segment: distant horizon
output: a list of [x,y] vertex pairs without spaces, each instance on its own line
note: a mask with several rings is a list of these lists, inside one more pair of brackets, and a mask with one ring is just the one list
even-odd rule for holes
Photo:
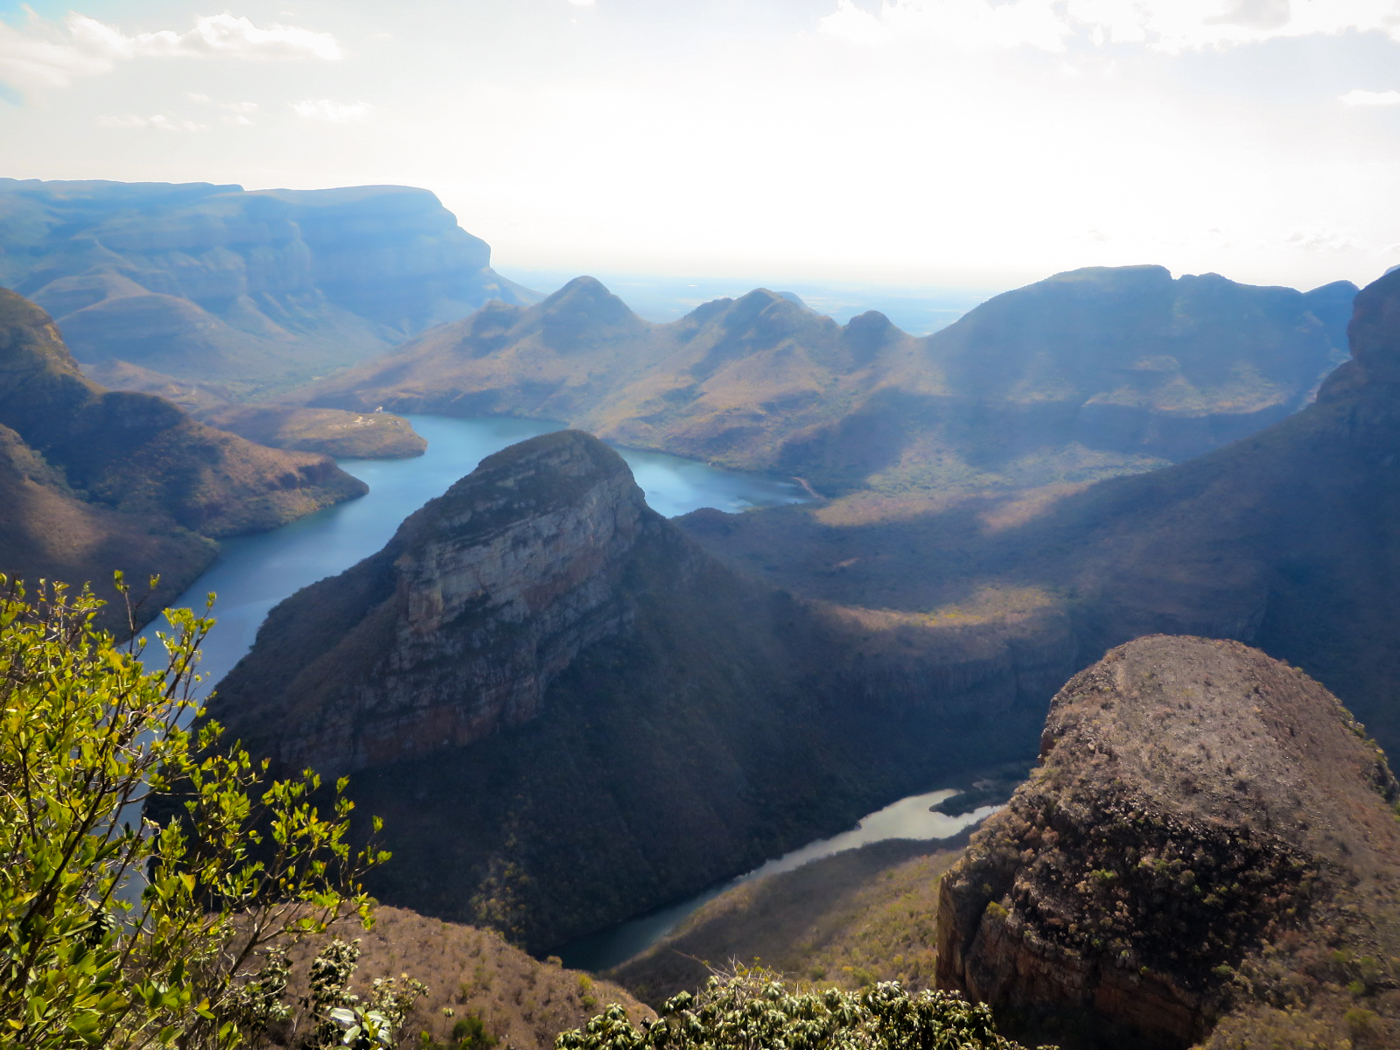
[[545,264],[501,262],[501,247],[472,228],[431,186],[416,186],[405,182],[343,183],[332,186],[249,186],[232,179],[198,178],[176,182],[165,179],[117,179],[94,175],[53,178],[0,173],[0,180],[55,182],[102,182],[236,186],[249,193],[291,190],[300,192],[378,186],[425,190],[435,195],[454,216],[460,229],[487,242],[491,250],[491,267],[504,277],[546,297],[578,276],[594,276],[644,319],[658,323],[675,320],[702,303],[725,297],[736,297],[758,288],[797,294],[810,308],[844,322],[867,310],[878,310],[904,331],[921,336],[939,330],[990,298],[1075,269],[1145,265],[1164,266],[1174,278],[1214,273],[1240,284],[1286,287],[1303,292],[1345,279],[1362,287],[1383,275],[1385,270],[1363,280],[1345,276],[1304,284],[1243,280],[1227,272],[1210,268],[1179,270],[1155,259],[1120,263],[1083,263],[1037,273],[1005,274],[1007,283],[979,285],[954,279],[918,283],[906,276],[880,279],[878,275],[861,278],[855,267],[849,273],[825,267],[804,274],[786,266],[764,274],[745,272],[752,264],[739,262],[731,272],[716,267],[683,271],[582,264],[576,267]]

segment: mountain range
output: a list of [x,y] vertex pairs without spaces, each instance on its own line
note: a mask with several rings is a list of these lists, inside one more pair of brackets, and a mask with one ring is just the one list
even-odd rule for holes
[[983,490],[1098,478],[1182,461],[1277,421],[1309,402],[1324,375],[1345,357],[1344,329],[1356,287],[1343,281],[1308,292],[1240,285],[1213,274],[1175,279],[1161,266],[1077,270],[995,297],[941,332],[916,340],[873,311],[842,325],[766,289],[704,304],[672,324],[648,324],[593,278],[580,277],[535,306],[491,304],[470,317],[429,331],[386,357],[313,385],[296,400],[313,406],[465,415],[502,413],[560,420],[626,446],[657,449],[735,468],[799,475],[826,496],[868,489],[887,494]]
[[1161,632],[1235,638],[1309,670],[1351,707],[1386,747],[1400,746],[1400,710],[1392,700],[1398,679],[1392,630],[1397,572],[1396,488],[1391,477],[1400,408],[1400,275],[1391,273],[1357,295],[1350,334],[1353,356],[1325,381],[1314,404],[1250,436],[1195,459],[1160,470],[1083,487],[1061,486],[1002,496],[933,500],[881,514],[850,506],[776,508],[738,517],[699,511],[680,522],[691,535],[736,567],[810,598],[945,624],[1005,617],[1006,610],[1033,605],[1049,624],[1056,613],[1068,618],[1080,667],[1130,638]]

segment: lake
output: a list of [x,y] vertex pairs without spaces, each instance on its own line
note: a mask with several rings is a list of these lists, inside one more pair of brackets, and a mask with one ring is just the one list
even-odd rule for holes
[[[371,486],[368,495],[321,511],[270,532],[224,541],[219,560],[172,604],[202,609],[208,592],[217,593],[214,615],[218,622],[202,649],[201,672],[209,683],[217,682],[252,646],[259,626],[273,606],[303,587],[344,570],[382,548],[407,516],[472,471],[483,458],[518,441],[563,428],[558,423],[497,417],[459,419],[416,415],[407,417],[428,443],[426,454],[407,460],[341,460],[341,467]],[[698,462],[658,453],[617,449],[630,466],[651,507],[668,518],[707,506],[729,511],[803,501],[802,491],[795,482],[717,469]],[[164,622],[162,618],[142,633],[149,639]]]
[[745,882],[794,869],[812,861],[875,842],[893,839],[937,840],[951,837],[996,811],[1001,806],[987,806],[953,817],[930,811],[930,807],[957,793],[947,789],[905,798],[863,818],[855,828],[829,838],[815,841],[774,859],[745,874],[705,890],[683,902],[667,906],[574,941],[557,951],[566,967],[597,972],[607,970],[651,947],[711,900]]

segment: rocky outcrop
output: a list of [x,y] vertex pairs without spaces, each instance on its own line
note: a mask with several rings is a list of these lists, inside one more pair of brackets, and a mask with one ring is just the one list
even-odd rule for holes
[[[215,554],[210,540],[275,527],[317,509],[363,494],[367,488],[324,456],[271,450],[197,423],[171,402],[147,394],[107,391],[82,376],[48,315],[16,294],[0,289],[0,427],[10,436],[5,490],[7,537],[0,572],[34,582],[41,577],[80,585],[89,581],[104,592],[114,569],[123,569],[135,580],[161,575],[156,601],[167,600],[184,589]],[[152,601],[143,615],[154,616],[161,606]],[[119,615],[108,626],[125,626]]]
[[[1040,715],[1025,699],[1047,669],[1072,663],[1063,621],[981,638],[975,651],[937,651],[929,626],[912,624],[906,637],[751,582],[727,569],[646,505],[623,460],[595,438],[557,431],[499,452],[406,521],[388,547],[350,570],[305,589],[272,611],[252,651],[219,686],[209,714],[278,767],[348,774],[358,814],[384,817],[384,843],[397,856],[373,887],[379,898],[435,914],[513,929],[541,950],[732,876],[963,767],[1012,758],[1030,748]],[[971,754],[959,734],[980,729],[990,741]],[[1024,679],[1007,656],[1026,649]]]
[[[1346,992],[1322,960],[1355,957],[1396,941],[1387,882],[1400,870],[1400,829],[1391,810],[1400,792],[1380,752],[1328,691],[1305,675],[1237,643],[1155,635],[1120,647],[1070,681],[1053,701],[1041,743],[1041,764],[1005,810],[991,817],[941,884],[938,929],[938,981],[1019,1018],[1026,1030],[1076,1046],[1188,1047],[1204,1039],[1224,1016],[1235,1014],[1229,1046],[1276,1045],[1238,1038],[1241,1031],[1261,1029],[1263,1015],[1306,1003],[1337,1030],[1362,987]],[[1375,1034],[1394,1022],[1393,1003],[1370,1002]],[[1291,970],[1312,974],[1305,988],[1281,978]]]
[[404,187],[359,187],[312,191],[273,190],[246,192],[239,186],[55,182],[3,179],[0,183],[0,281],[36,301],[54,316],[78,359],[88,364],[122,361],[178,379],[238,384],[241,394],[255,393],[367,358],[431,325],[463,317],[489,300],[524,301],[533,296],[490,270],[488,245],[458,228],[456,220],[430,192]]
[[453,413],[504,412],[560,419],[628,446],[655,448],[743,469],[779,471],[804,477],[825,495],[870,488],[885,492],[977,490],[1085,480],[1146,469],[1201,454],[1278,421],[1309,402],[1323,376],[1344,357],[1344,328],[1355,286],[1343,282],[1308,292],[1241,285],[1212,274],[1174,279],[1162,266],[1079,269],[994,298],[942,332],[916,340],[873,311],[842,326],[789,298],[763,289],[704,304],[673,324],[647,325],[591,278],[579,278],[534,308],[495,306],[469,319],[426,333],[394,356],[309,388],[311,405]]

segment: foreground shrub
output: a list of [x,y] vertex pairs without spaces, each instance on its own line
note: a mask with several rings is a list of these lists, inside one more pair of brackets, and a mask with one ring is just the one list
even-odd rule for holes
[[557,1050],[815,1050],[1020,1050],[1019,1045],[997,1034],[990,1009],[944,992],[907,993],[898,983],[884,982],[862,992],[792,989],[770,971],[740,968],[734,973],[714,976],[697,996],[685,991],[664,1003],[655,1022],[634,1026],[620,1007],[613,1006],[580,1029],[561,1033],[556,1042]]
[[[0,1045],[17,1050],[177,1046],[185,1050],[224,1050],[290,1019],[283,997],[288,972],[279,947],[354,912],[368,925],[369,903],[358,880],[387,853],[352,853],[347,844],[349,804],[339,784],[327,819],[309,800],[320,784],[315,775],[270,783],[241,747],[219,745],[217,724],[190,728],[200,710],[194,696],[199,645],[214,622],[185,610],[168,612],[164,670],[147,670],[139,643],[121,646],[93,625],[99,602],[86,592],[74,597],[60,585],[41,585],[34,601],[0,575]],[[387,1044],[383,1016],[334,1005],[344,1030],[337,1042]],[[147,798],[167,792],[175,815],[159,824],[143,811]]]

